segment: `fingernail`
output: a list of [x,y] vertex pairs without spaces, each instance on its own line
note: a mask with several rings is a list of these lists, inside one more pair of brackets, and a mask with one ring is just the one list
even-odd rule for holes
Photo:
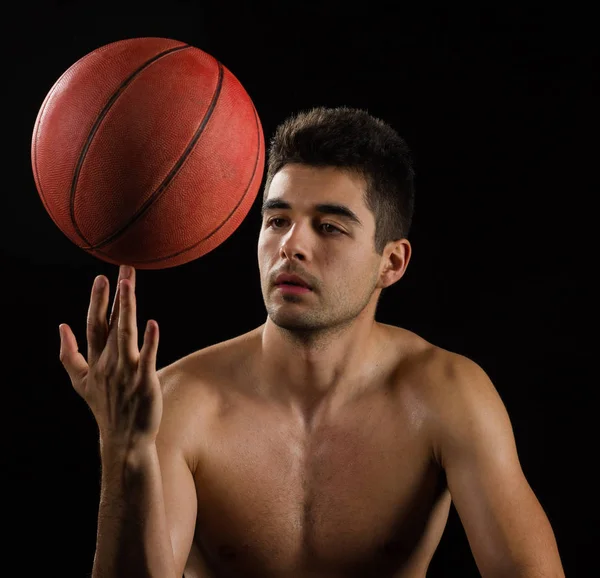
[[95,288],[98,290],[100,290],[104,288],[105,284],[105,280],[102,276],[98,276],[95,280]]

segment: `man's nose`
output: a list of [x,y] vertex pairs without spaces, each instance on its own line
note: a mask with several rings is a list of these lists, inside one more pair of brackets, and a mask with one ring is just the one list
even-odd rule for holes
[[282,257],[284,256],[291,260],[292,258],[305,259],[310,255],[310,232],[308,224],[294,223],[282,237],[281,241],[280,252]]

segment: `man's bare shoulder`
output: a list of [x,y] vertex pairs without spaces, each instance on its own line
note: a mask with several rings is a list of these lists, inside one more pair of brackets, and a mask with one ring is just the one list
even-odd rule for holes
[[406,330],[393,331],[398,340],[399,361],[397,367],[395,385],[398,389],[399,399],[410,402],[411,415],[419,415],[425,427],[436,459],[442,464],[440,448],[443,441],[453,439],[458,435],[463,435],[463,439],[475,435],[468,431],[469,424],[475,424],[505,413],[505,408],[495,387],[481,366],[468,357],[435,345]]
[[223,409],[226,389],[230,389],[236,377],[234,373],[242,371],[249,355],[250,346],[256,342],[258,328],[245,334],[209,346],[180,358],[157,371],[163,394],[163,412],[158,441],[166,448],[178,447],[182,449],[191,469],[195,470],[199,456],[203,453],[202,441],[214,423],[213,418],[219,415]]
[[475,361],[461,354],[445,349],[430,342],[413,332],[402,328],[391,326],[386,326],[393,336],[398,358],[397,372],[399,384],[410,384],[411,390],[429,404],[444,405],[452,398],[471,398],[478,390],[493,387],[484,370]]
[[416,401],[430,428],[432,442],[436,447],[440,439],[451,437],[457,432],[465,429],[465,425],[479,422],[505,411],[504,405],[496,388],[483,368],[475,361],[465,356],[432,344],[413,334],[409,342],[413,343],[412,353],[408,358],[398,380],[399,386],[408,385],[411,396]]

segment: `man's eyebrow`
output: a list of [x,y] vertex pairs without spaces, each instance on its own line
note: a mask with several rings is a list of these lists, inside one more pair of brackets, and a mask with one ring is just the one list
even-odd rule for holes
[[[350,209],[344,205],[332,203],[321,203],[313,206],[314,210],[319,213],[336,215],[354,223],[362,227],[362,223],[356,214]],[[276,209],[291,209],[292,207],[289,202],[285,201],[280,198],[272,198],[265,201],[262,206],[261,215],[262,217],[268,211]]]

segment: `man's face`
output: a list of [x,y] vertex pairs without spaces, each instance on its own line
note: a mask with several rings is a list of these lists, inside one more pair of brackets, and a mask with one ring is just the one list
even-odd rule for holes
[[[333,167],[314,167],[298,164],[289,164],[277,173],[271,182],[265,204],[258,244],[258,256],[262,294],[269,317],[278,326],[292,330],[318,330],[342,325],[354,319],[370,301],[377,284],[381,259],[374,249],[375,218],[364,202],[366,184],[363,178]],[[275,285],[276,277],[282,273],[296,274],[307,282],[313,291],[298,294],[284,292]],[[357,217],[360,223],[342,215],[328,212],[327,207],[319,209],[318,205],[338,205],[346,208]]]

